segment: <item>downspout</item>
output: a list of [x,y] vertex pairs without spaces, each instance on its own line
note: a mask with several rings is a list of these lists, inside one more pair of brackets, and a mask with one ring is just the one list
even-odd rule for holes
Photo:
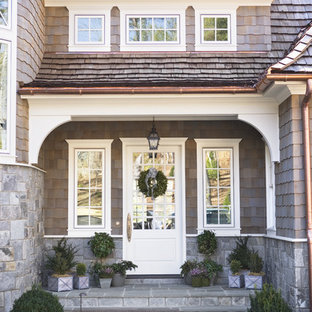
[[312,207],[311,170],[311,155],[310,132],[309,104],[312,97],[312,79],[308,79],[307,82],[306,93],[302,103],[302,114],[303,128],[304,150],[304,160],[305,182],[306,204],[306,214],[307,230],[308,252],[308,258],[309,280],[309,287],[310,307],[310,311],[312,311]]

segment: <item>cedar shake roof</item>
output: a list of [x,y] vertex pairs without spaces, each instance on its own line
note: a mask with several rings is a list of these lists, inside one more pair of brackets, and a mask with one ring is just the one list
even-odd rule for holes
[[271,7],[271,15],[272,51],[268,52],[148,52],[141,53],[137,52],[104,53],[100,54],[83,53],[45,54],[38,74],[35,80],[24,87],[112,87],[171,86],[186,87],[233,86],[254,87],[271,65],[271,72],[289,72],[312,73],[312,23],[312,0],[275,0]]

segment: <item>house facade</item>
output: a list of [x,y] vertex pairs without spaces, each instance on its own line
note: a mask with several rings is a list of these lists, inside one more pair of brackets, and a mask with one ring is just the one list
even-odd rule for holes
[[[214,230],[218,238],[219,247],[215,260],[225,267],[219,281],[224,283],[228,269],[227,257],[233,248],[237,237],[249,235],[249,246],[257,250],[264,260],[267,281],[280,289],[294,311],[310,311],[310,262],[308,233],[311,229],[311,181],[309,113],[312,80],[312,5],[310,0],[255,0],[228,0],[220,2],[195,0],[163,2],[130,1],[32,0],[0,0],[1,115],[0,160],[0,311],[9,311],[14,301],[34,282],[44,281],[44,253],[60,238],[66,236],[78,249],[78,260],[89,264],[93,258],[87,243],[94,232],[107,232],[114,238],[117,248],[109,261],[120,259],[131,260],[139,266],[134,275],[179,275],[181,264],[187,259],[199,259],[195,237],[204,230]],[[139,173],[151,168],[163,172],[169,181],[166,193],[154,199],[143,196],[138,187]],[[160,138],[158,150],[150,151],[147,138],[154,124]]]

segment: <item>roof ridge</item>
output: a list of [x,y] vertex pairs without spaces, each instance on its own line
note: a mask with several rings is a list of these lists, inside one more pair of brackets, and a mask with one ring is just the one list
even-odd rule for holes
[[282,71],[293,64],[299,59],[303,56],[304,52],[311,46],[312,42],[312,21],[310,21],[307,25],[300,30],[296,38],[286,53],[284,58],[275,64],[270,67],[271,70],[275,70]]

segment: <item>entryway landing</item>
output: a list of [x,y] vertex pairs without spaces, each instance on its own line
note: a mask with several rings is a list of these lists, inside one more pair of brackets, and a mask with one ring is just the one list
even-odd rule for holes
[[[245,312],[249,304],[249,296],[253,291],[242,289],[231,289],[221,285],[199,288],[194,288],[185,284],[169,285],[162,283],[147,284],[144,283],[140,284],[132,284],[121,287],[114,287],[106,289],[96,288],[92,288],[85,290],[74,290],[69,292],[57,293],[61,303],[64,307],[65,311],[102,312],[136,311],[149,312],[169,311],[174,312],[178,311],[191,312]],[[82,298],[82,310],[80,310],[80,298]]]

